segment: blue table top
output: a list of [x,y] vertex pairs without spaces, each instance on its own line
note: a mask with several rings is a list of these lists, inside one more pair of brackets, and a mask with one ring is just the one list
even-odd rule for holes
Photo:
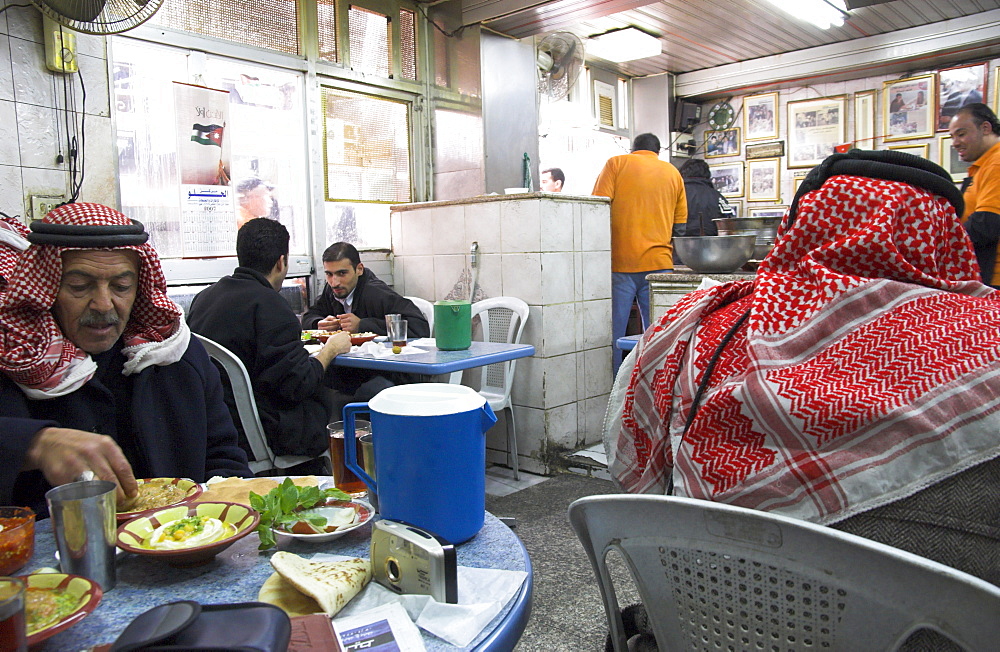
[[[469,349],[453,351],[440,350],[435,347],[420,344],[420,348],[427,349],[427,353],[401,355],[390,358],[379,358],[351,353],[340,354],[334,358],[333,364],[337,366],[353,367],[383,371],[390,371],[431,375],[447,374],[457,371],[520,358],[532,356],[535,351],[533,346],[525,344],[513,344],[473,341]],[[384,347],[391,348],[391,344],[385,343]]]
[[[129,553],[121,553],[118,558],[116,587],[106,593],[95,611],[67,630],[51,637],[32,649],[38,651],[79,651],[102,643],[111,643],[134,618],[156,605],[186,599],[206,604],[238,603],[257,600],[258,590],[273,571],[268,559],[277,550],[284,550],[308,557],[319,552],[368,558],[372,526],[366,525],[336,540],[322,544],[308,544],[293,540],[279,543],[278,548],[258,552],[258,537],[253,532],[235,543],[205,565],[181,568]],[[473,539],[455,547],[459,566],[527,571],[528,576],[520,591],[467,648],[459,648],[421,630],[427,651],[512,649],[527,624],[532,594],[532,570],[530,560],[520,539],[496,517],[487,512],[483,528]],[[54,556],[56,548],[50,518],[36,523],[34,556],[21,574],[26,574],[43,567],[59,568]]]
[[616,346],[623,351],[630,351],[636,346],[642,334],[636,334],[622,337],[617,339]]

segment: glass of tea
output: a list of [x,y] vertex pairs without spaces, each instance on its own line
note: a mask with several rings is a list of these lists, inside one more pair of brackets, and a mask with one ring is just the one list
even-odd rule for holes
[[[367,486],[346,465],[344,427],[344,421],[334,421],[327,426],[329,435],[332,474],[336,487],[348,493],[361,493],[367,491]],[[360,440],[362,436],[371,434],[370,422],[357,419],[355,423],[355,435],[356,457],[359,466],[364,468],[364,456],[362,444]]]
[[389,337],[393,346],[397,346],[401,347],[406,346],[408,321],[404,319],[390,323]]

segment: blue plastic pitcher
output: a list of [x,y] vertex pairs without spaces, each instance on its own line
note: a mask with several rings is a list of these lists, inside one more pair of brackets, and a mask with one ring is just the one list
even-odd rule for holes
[[[348,467],[377,495],[380,516],[387,519],[403,521],[435,533],[455,545],[473,537],[483,527],[485,508],[485,433],[497,420],[488,403],[474,390],[468,387],[443,383],[418,383],[391,387],[382,391],[368,403],[352,403],[344,408],[345,454]],[[355,418],[358,413],[370,413],[377,482],[358,465],[355,443]]]

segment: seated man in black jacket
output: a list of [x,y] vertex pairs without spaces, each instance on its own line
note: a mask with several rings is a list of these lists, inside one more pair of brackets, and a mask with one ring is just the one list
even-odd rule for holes
[[[219,343],[240,358],[249,373],[260,417],[272,451],[278,455],[304,455],[314,457],[324,452],[328,445],[327,424],[333,420],[333,391],[323,382],[334,356],[350,349],[350,337],[345,333],[332,336],[315,356],[310,356],[302,343],[299,322],[287,301],[278,292],[288,272],[289,233],[284,225],[265,217],[247,221],[237,234],[237,253],[239,265],[234,272],[199,293],[193,300],[187,320],[192,330]],[[227,398],[235,423],[240,423],[227,386]]]
[[351,243],[339,242],[330,246],[324,251],[322,259],[327,285],[319,298],[302,317],[302,328],[309,329],[335,330],[342,329],[353,333],[364,332],[374,332],[380,335],[386,335],[385,315],[390,314],[400,314],[407,320],[408,336],[412,338],[429,337],[430,331],[429,324],[420,311],[411,301],[399,295],[362,264],[358,250]]
[[[342,329],[353,333],[370,332],[386,335],[385,315],[400,313],[407,322],[408,338],[429,337],[430,327],[420,310],[409,300],[398,294],[361,263],[358,250],[351,243],[339,242],[330,246],[324,251],[322,259],[327,285],[319,298],[302,317],[302,326],[306,329],[319,329],[332,331]],[[341,393],[335,399],[335,409],[339,412],[348,402],[366,402],[384,388],[398,383],[413,382],[417,377],[411,374],[390,373],[351,368],[340,368],[330,384]]]

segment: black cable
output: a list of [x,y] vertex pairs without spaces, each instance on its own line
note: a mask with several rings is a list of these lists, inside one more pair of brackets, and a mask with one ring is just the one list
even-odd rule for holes
[[73,182],[74,186],[71,201],[75,202],[81,193],[85,178],[86,127],[85,129],[86,113],[86,100],[87,96],[84,79],[82,72],[78,67],[78,75],[81,87],[81,95],[82,109],[80,119],[79,140],[78,158],[79,180],[74,175]]
[[7,10],[14,7],[25,8],[30,8],[34,5],[26,4],[10,4],[0,8],[0,14],[4,13]]

